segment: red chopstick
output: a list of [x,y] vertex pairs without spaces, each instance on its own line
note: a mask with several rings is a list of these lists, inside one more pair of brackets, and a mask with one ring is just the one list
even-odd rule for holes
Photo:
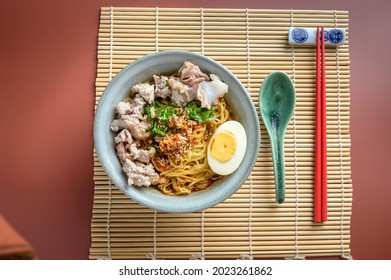
[[321,198],[321,187],[322,183],[321,176],[322,178],[321,167],[322,162],[321,159],[321,123],[321,99],[320,66],[321,61],[320,58],[320,43],[319,28],[317,28],[316,43],[316,108],[315,131],[315,162],[314,192],[314,222],[321,222],[322,218],[321,209],[322,209]]
[[327,162],[327,135],[326,112],[326,67],[325,60],[326,52],[325,54],[324,32],[324,28],[322,27],[321,35],[322,57],[322,65],[321,69],[322,77],[321,75],[322,83],[322,101],[321,99],[322,105],[322,139],[321,143],[322,151],[322,192],[321,190],[322,196],[322,205],[321,209],[322,217],[322,221],[327,221]]
[[324,33],[324,28],[321,29],[317,28],[316,61],[316,114],[315,137],[315,167],[314,190],[314,222],[322,222],[327,220],[327,141],[326,118],[326,87],[325,56]]

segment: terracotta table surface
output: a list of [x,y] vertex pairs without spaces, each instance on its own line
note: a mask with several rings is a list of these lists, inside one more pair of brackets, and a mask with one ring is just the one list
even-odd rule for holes
[[391,1],[340,1],[336,0],[322,1],[255,1],[198,0],[188,1],[92,1],[55,1],[45,0],[30,1],[3,1],[0,10],[0,72],[1,86],[0,110],[1,136],[0,140],[1,160],[0,212],[35,249],[39,259],[88,259],[90,243],[90,225],[93,200],[93,146],[92,131],[97,60],[97,40],[100,6],[111,6],[178,7],[284,9],[309,9],[348,10],[350,14],[350,27],[349,31],[351,70],[351,116],[353,203],[351,230],[351,254],[356,259],[391,259],[390,179],[391,133],[390,127],[391,113],[391,95],[387,87],[390,80],[389,63],[391,59],[391,53],[388,49],[391,39],[388,33],[390,26],[389,13]]

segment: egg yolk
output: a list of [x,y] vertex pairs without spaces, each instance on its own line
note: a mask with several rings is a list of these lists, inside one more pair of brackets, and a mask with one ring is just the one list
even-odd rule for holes
[[221,131],[217,133],[213,139],[210,148],[210,155],[216,160],[220,162],[226,162],[230,160],[233,156],[235,152],[236,148],[236,137],[231,133],[227,131]]

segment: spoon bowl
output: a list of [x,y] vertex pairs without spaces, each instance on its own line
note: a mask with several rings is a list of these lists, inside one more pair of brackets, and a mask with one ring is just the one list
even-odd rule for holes
[[274,169],[275,186],[276,196],[276,202],[280,204],[285,201],[285,171],[284,148],[284,139],[286,130],[295,109],[295,89],[292,81],[285,72],[278,71],[274,71],[265,78],[260,89],[259,100],[261,115],[270,138]]

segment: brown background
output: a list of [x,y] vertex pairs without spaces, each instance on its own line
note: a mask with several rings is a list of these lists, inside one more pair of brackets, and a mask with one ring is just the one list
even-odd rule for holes
[[0,211],[8,220],[35,248],[40,259],[87,259],[90,242],[90,226],[93,192],[92,128],[94,104],[94,82],[96,74],[97,38],[100,6],[196,7],[278,9],[311,9],[348,10],[350,14],[350,28],[349,32],[351,67],[351,116],[353,199],[353,209],[351,227],[351,254],[356,259],[391,259],[390,182],[390,144],[391,94],[386,86],[391,82],[389,65],[391,59],[389,30],[391,26],[389,16],[391,1],[340,1],[336,0],[322,1],[255,1],[245,0],[237,1],[207,0],[179,1],[104,1],[82,0],[54,1],[48,0],[30,1],[2,1],[0,8],[0,115],[1,133],[0,144],[1,158]]

